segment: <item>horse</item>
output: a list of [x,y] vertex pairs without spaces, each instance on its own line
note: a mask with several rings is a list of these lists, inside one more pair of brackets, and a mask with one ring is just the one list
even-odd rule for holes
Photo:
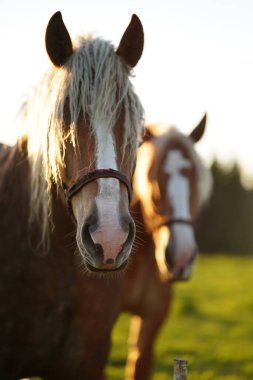
[[125,275],[124,294],[121,310],[132,314],[130,329],[129,350],[126,368],[126,380],[148,380],[151,375],[153,359],[154,343],[160,329],[167,316],[172,300],[173,281],[186,281],[190,276],[193,269],[193,263],[196,256],[196,243],[194,235],[194,223],[198,214],[210,196],[212,181],[209,169],[205,166],[194,148],[194,144],[199,141],[204,132],[206,123],[206,115],[187,137],[174,127],[156,136],[147,128],[146,140],[139,149],[136,169],[134,177],[134,190],[135,194],[132,207],[132,213],[139,228],[139,239],[132,260],[132,264]]
[[46,380],[79,380],[83,379],[102,380],[110,343],[110,332],[120,309],[121,285],[118,274],[127,266],[135,236],[135,225],[129,210],[132,190],[131,179],[135,165],[138,145],[144,130],[143,108],[131,82],[131,72],[142,55],[144,40],[143,27],[138,17],[134,14],[120,41],[117,49],[108,41],[90,36],[80,37],[73,43],[60,12],[56,12],[51,18],[46,28],[45,43],[51,65],[34,90],[33,94],[23,105],[19,115],[23,133],[14,146],[3,146],[0,151],[0,326],[0,379],[11,380],[38,376]]

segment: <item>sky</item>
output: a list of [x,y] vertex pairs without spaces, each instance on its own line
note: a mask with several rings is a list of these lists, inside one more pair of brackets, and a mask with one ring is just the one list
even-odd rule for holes
[[157,122],[176,126],[184,133],[190,133],[206,111],[208,116],[206,133],[196,148],[208,165],[214,157],[226,164],[237,160],[242,168],[245,178],[249,176],[253,179],[253,0],[118,0],[42,0],[0,0],[0,44],[1,48],[0,71],[0,141],[12,144],[16,141],[18,130],[16,116],[20,107],[50,64],[44,45],[44,35],[49,18],[59,9],[62,13],[63,19],[72,37],[90,32],[113,42],[116,48],[133,12],[137,14],[142,22],[145,34],[145,43],[143,56],[134,70],[133,84],[144,106],[147,124]]

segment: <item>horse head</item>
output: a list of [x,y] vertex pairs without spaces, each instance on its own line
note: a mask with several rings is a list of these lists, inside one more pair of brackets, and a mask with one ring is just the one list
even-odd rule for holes
[[[63,22],[61,13],[57,12],[50,20],[47,27],[45,39],[47,52],[53,64],[34,96],[38,104],[36,120],[43,119],[36,130],[31,121],[28,136],[28,148],[32,170],[33,203],[39,204],[43,208],[44,222],[48,227],[47,222],[52,200],[49,194],[52,186],[63,190],[67,202],[60,196],[64,208],[68,208],[76,226],[76,240],[79,251],[87,268],[92,271],[113,271],[124,267],[127,263],[135,236],[135,226],[129,210],[129,203],[131,196],[131,179],[135,164],[137,147],[143,127],[143,109],[129,79],[129,74],[142,55],[144,37],[141,23],[137,16],[133,15],[130,23],[123,35],[116,51],[110,43],[99,38],[81,38],[74,44]],[[26,105],[26,116],[32,111],[32,101]]]
[[144,219],[147,229],[152,232],[155,245],[156,257],[159,265],[165,273],[169,267],[174,279],[186,279],[190,276],[194,259],[197,249],[194,233],[194,223],[200,209],[209,196],[211,189],[211,179],[209,171],[205,167],[194,149],[194,144],[201,139],[205,129],[206,117],[205,115],[198,126],[187,136],[173,128],[157,137],[148,131],[145,141],[139,150],[135,178],[135,189],[143,211]]

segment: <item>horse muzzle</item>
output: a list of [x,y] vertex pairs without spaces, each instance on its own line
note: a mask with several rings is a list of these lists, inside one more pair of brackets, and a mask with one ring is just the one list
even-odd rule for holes
[[90,225],[92,224],[87,223],[83,226],[81,236],[81,244],[79,244],[79,250],[83,258],[87,269],[93,272],[101,272],[119,271],[125,268],[127,265],[135,236],[135,226],[131,217],[121,226],[97,226],[97,224]]
[[195,244],[194,248],[189,248],[189,249],[186,256],[186,253],[185,256],[190,257],[179,269],[175,269],[176,260],[178,260],[178,257],[183,254],[182,252],[178,252],[176,249],[173,239],[170,239],[169,243],[166,249],[165,255],[166,263],[168,269],[172,276],[172,280],[175,281],[186,281],[190,279],[192,275],[193,270],[195,261],[198,253],[198,249],[196,245]]

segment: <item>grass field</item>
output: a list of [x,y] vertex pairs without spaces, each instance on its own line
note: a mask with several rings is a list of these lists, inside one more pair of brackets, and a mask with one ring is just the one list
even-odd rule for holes
[[[199,258],[192,280],[188,283],[179,283],[174,286],[175,297],[172,311],[160,334],[156,344],[156,363],[152,380],[167,380],[172,379],[173,367],[173,358],[178,357],[187,359],[189,363],[188,380],[253,380],[253,257],[244,257],[221,255],[204,255]],[[124,380],[124,366],[127,350],[127,340],[129,316],[122,314],[113,333],[113,346],[107,372],[108,380]]]

